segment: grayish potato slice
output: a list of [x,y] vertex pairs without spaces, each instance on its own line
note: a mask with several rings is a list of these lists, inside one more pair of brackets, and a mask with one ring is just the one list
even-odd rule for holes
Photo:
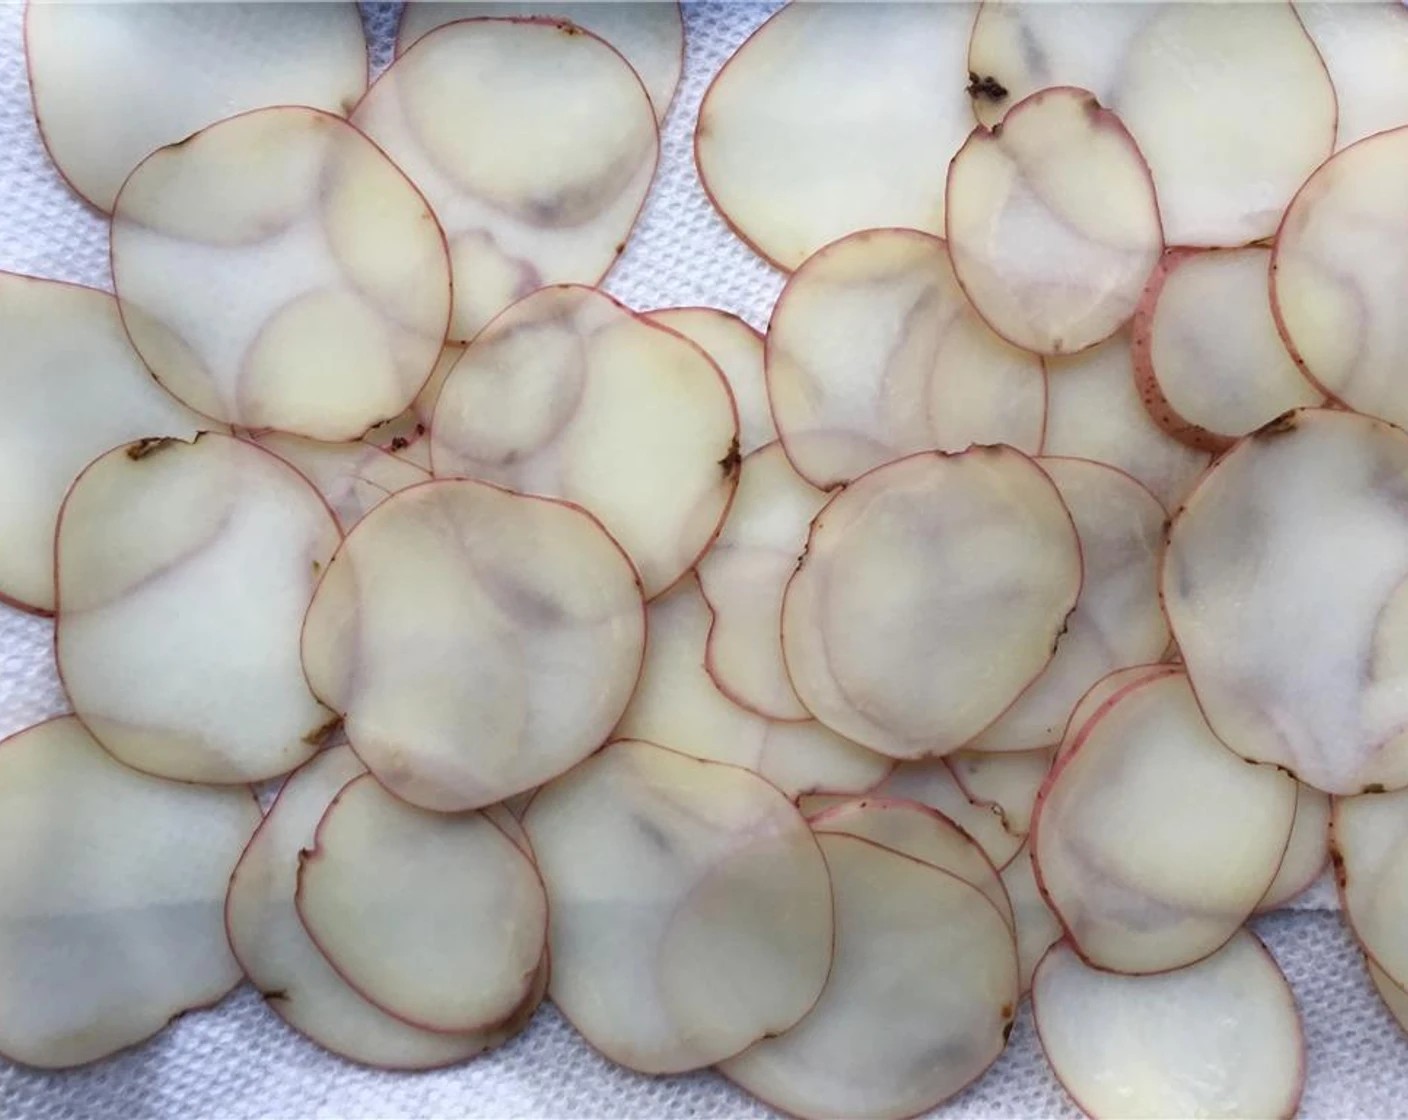
[[1344,915],[1369,958],[1398,986],[1408,985],[1408,822],[1408,793],[1400,792],[1334,798],[1332,806],[1332,852]]

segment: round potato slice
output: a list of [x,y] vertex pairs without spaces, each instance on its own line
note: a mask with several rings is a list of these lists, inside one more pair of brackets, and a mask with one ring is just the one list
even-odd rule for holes
[[454,272],[454,310],[449,332],[451,340],[468,341],[503,308],[545,284],[597,283],[623,251],[654,173],[658,154],[657,125],[651,103],[635,71],[607,42],[575,25],[547,19],[471,19],[448,24],[419,38],[378,78],[352,115],[352,122],[384,150],[424,193],[446,233]]
[[1408,864],[1408,792],[1334,798],[1332,805],[1332,854],[1342,906],[1348,923],[1368,956],[1401,988],[1408,982]]
[[423,808],[451,812],[488,806],[559,775],[601,745],[619,718],[639,677],[646,624],[637,576],[622,551],[593,518],[577,507],[468,480],[445,480],[409,488],[383,502],[359,524],[333,558],[308,610],[302,638],[303,666],[313,690],[344,717],[349,742],[372,772],[396,795]]
[[1052,88],[1032,94],[1006,114],[1000,127],[976,129],[949,165],[945,232],[956,278],[980,316],[1008,342],[1039,354],[1056,355],[1080,352],[1110,337],[1133,315],[1143,289],[1164,248],[1159,205],[1144,157],[1118,117],[1082,88]]
[[725,1075],[762,1100],[795,1116],[817,1119],[841,1115],[899,1119],[925,1112],[973,1082],[1001,1053],[1011,1028],[1018,995],[1017,961],[1011,931],[996,908],[978,889],[941,869],[851,835],[822,834],[818,838],[831,873],[836,902],[836,959],[817,1006],[791,1030],[761,1042],[719,1067]]
[[371,141],[340,119],[308,107],[262,109],[221,121],[180,142],[153,152],[130,174],[114,205],[111,243],[114,286],[128,336],[152,373],[173,395],[206,416],[243,427],[270,428],[327,441],[352,439],[405,410],[429,377],[444,342],[450,302],[449,262],[443,235],[420,193]]
[[1291,835],[1276,875],[1257,907],[1257,913],[1263,913],[1280,908],[1310,887],[1326,868],[1329,861],[1331,798],[1323,792],[1298,783],[1296,809]]
[[368,61],[360,14],[355,4],[338,2],[177,4],[74,3],[39,0],[26,6],[25,36],[28,69],[41,138],[62,175],[79,194],[100,210],[109,211],[126,176],[148,153],[236,113],[279,104],[305,105],[339,114],[346,113],[366,89]]
[[1253,934],[1240,930],[1225,947],[1201,962],[1158,976],[1122,976],[1089,967],[1067,943],[1054,946],[1038,966],[1031,993],[1039,1039],[1055,1074],[1086,1115],[1097,1118],[1294,1116],[1305,1079],[1305,1043],[1293,994],[1275,961]]
[[318,750],[334,716],[311,694],[299,664],[298,630],[318,577],[341,540],[334,516],[307,480],[282,460],[252,444],[217,434],[202,434],[189,444],[171,438],[142,441],[112,450],[85,469],[72,486],[61,510],[57,534],[56,663],[72,708],[102,745],[123,763],[158,776],[209,783],[250,782],[284,774]]
[[792,463],[814,486],[828,490],[901,455],[935,448],[958,452],[973,443],[1007,443],[1033,455],[1040,449],[1045,424],[1047,380],[1041,359],[1001,340],[976,313],[958,285],[944,241],[914,230],[884,229],[855,233],[823,248],[803,263],[787,284],[774,311],[767,338],[766,367],[768,389],[782,439]]
[[181,1012],[216,1003],[239,982],[239,970],[224,937],[220,911],[226,881],[259,819],[258,803],[245,787],[220,790],[152,778],[121,765],[99,747],[74,717],[63,717],[26,729],[0,743],[0,1053],[9,1060],[45,1068],[65,1068],[93,1061],[152,1036]]
[[960,454],[920,453],[875,469],[837,494],[814,520],[806,551],[785,593],[782,642],[792,681],[803,704],[833,730],[882,753],[901,759],[943,754],[966,744],[1003,713],[1050,661],[1066,619],[1077,601],[1082,575],[1080,548],[1070,515],[1049,477],[1027,457],[1009,447],[976,447]]
[[1148,679],[1122,695],[1085,731],[1083,740],[1059,759],[1040,794],[1029,840],[1041,889],[1081,957],[1096,967],[1129,973],[1152,973],[1189,965],[1220,948],[1251,914],[1273,880],[1288,842],[1295,811],[1296,786],[1289,776],[1269,766],[1249,766],[1218,742],[1201,716],[1186,678],[1180,673]]
[[191,412],[153,382],[125,338],[115,301],[107,292],[0,271],[0,389],[6,405],[0,412],[0,476],[8,481],[0,491],[0,599],[34,612],[51,613],[54,608],[53,541],[59,509],[69,484],[84,466],[113,446],[146,437],[191,437],[211,423]]
[[478,336],[445,380],[432,422],[432,463],[437,476],[460,475],[576,502],[597,516],[633,559],[649,598],[672,586],[697,560],[715,536],[732,499],[738,476],[738,420],[728,385],[716,364],[696,345],[671,330],[653,325],[594,289],[564,286],[542,289],[513,306]]
[[1239,443],[1210,470],[1172,523],[1163,567],[1162,594],[1171,626],[1207,720],[1220,739],[1245,758],[1281,766],[1309,785],[1337,795],[1408,785],[1408,517],[1405,513],[1408,435],[1378,420],[1342,411],[1304,410],[1288,414]]
[[551,913],[551,999],[593,1046],[620,1064],[649,1073],[679,1072],[715,1063],[793,1025],[817,1002],[831,965],[833,932],[831,888],[821,850],[800,814],[777,789],[744,769],[698,760],[640,741],[619,740],[538,792],[523,818],[546,885]]

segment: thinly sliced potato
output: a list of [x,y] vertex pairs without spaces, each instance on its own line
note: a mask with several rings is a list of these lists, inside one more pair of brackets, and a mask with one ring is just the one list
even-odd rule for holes
[[1408,124],[1408,14],[1402,4],[1388,0],[1364,0],[1352,3],[1295,0],[1295,10],[1317,48],[1330,75],[1337,99],[1336,149],[1343,148],[1373,133]]
[[350,440],[404,411],[427,381],[444,341],[450,306],[450,269],[444,238],[424,198],[377,146],[341,119],[310,108],[288,106],[245,112],[147,156],[126,180],[114,205],[111,247],[114,286],[128,336],[152,373],[177,398],[207,416],[246,428],[271,428],[322,440]]
[[824,834],[818,837],[830,871],[836,898],[836,959],[817,1006],[792,1029],[758,1044],[719,1067],[725,1075],[768,1104],[805,1119],[849,1115],[899,1119],[927,1111],[976,1079],[1002,1053],[1019,998],[1016,956],[1011,931],[996,908],[979,890],[946,871],[851,835]]
[[1326,68],[1289,3],[1223,4],[1150,3],[1134,4],[1071,3],[1029,4],[988,0],[973,27],[967,66],[980,81],[973,84],[975,112],[984,124],[1006,123],[1007,108],[1046,86],[1071,85],[1088,89],[1123,121],[1149,164],[1169,244],[1231,247],[1268,235],[1296,187],[1330,151],[1335,137],[1336,99]]
[[845,793],[865,792],[886,775],[893,762],[839,735],[816,721],[794,722],[770,720],[736,704],[720,690],[707,668],[707,646],[714,623],[695,578],[687,577],[675,589],[650,604],[648,614],[648,648],[640,681],[615,734],[655,742],[700,759],[728,763],[754,770],[791,796],[821,790]]
[[1041,448],[1046,414],[1046,375],[1041,359],[1007,344],[982,321],[958,286],[944,241],[914,230],[880,229],[853,234],[824,247],[804,262],[784,288],[769,325],[766,356],[767,387],[781,437],[794,466],[814,485],[828,490],[903,454],[933,449],[960,451],[973,443],[1007,443],[1033,455]]
[[73,3],[62,0],[34,0],[26,9],[25,42],[35,113],[48,152],[69,184],[99,210],[110,211],[125,177],[148,153],[236,113],[279,104],[305,105],[339,114],[347,113],[366,89],[368,61],[360,14],[355,4],[334,2],[256,3]]
[[765,23],[730,59],[705,93],[695,134],[695,156],[703,186],[732,229],[778,268],[793,269],[824,244],[857,230],[897,225],[939,234],[944,222],[943,177],[945,168],[972,122],[959,77],[975,6],[959,2],[936,4],[790,4]]
[[1161,595],[1198,699],[1214,732],[1242,757],[1283,767],[1306,783],[1330,793],[1355,794],[1368,788],[1408,784],[1408,435],[1380,421],[1343,411],[1301,410],[1281,418],[1239,443],[1210,470],[1172,523],[1164,563]]
[[153,1035],[181,1012],[218,1002],[240,979],[224,935],[220,909],[226,881],[259,819],[258,804],[246,787],[218,790],[147,777],[118,763],[98,746],[75,718],[63,717],[26,729],[0,743],[0,1055],[33,1066],[58,1069],[94,1061]]
[[1083,739],[1085,731],[1121,696],[1132,687],[1154,677],[1180,672],[1180,666],[1169,664],[1149,664],[1115,671],[1094,684],[1075,706],[1057,750],[1057,758],[1066,754]]
[[1038,1034],[1053,1071],[1084,1112],[1094,1118],[1117,1118],[1294,1116],[1305,1080],[1305,1043],[1294,995],[1275,961],[1254,934],[1240,930],[1225,947],[1201,962],[1158,976],[1121,976],[1089,967],[1067,943],[1052,947],[1036,971],[1031,994]]
[[568,503],[520,495],[479,481],[447,480],[421,484],[389,498],[364,518],[333,557],[309,607],[302,635],[303,666],[314,692],[343,717],[350,744],[375,775],[396,795],[424,808],[450,812],[486,806],[546,781],[581,760],[604,741],[628,702],[640,671],[646,624],[637,576],[623,552],[591,516]]
[[481,333],[449,374],[440,393],[432,426],[432,462],[436,475],[462,475],[580,503],[599,518],[636,563],[649,598],[671,587],[697,560],[715,536],[732,499],[739,471],[738,418],[728,386],[717,365],[696,345],[671,330],[655,326],[594,289],[562,286],[540,290],[509,309]]
[[1386,1008],[1403,1031],[1408,1032],[1408,991],[1399,985],[1370,958],[1366,958],[1366,967],[1375,988]]
[[[1009,865],[1023,845],[1023,837],[1011,829],[1000,806],[992,802],[974,800],[965,791],[945,759],[929,759],[920,761],[899,763],[870,793],[874,796],[915,801],[932,808],[960,827],[977,842],[1000,872]],[[809,812],[826,807],[816,803]]]
[[0,599],[40,614],[54,610],[53,541],[59,509],[69,484],[86,464],[115,445],[147,437],[171,436],[189,439],[211,423],[191,412],[153,382],[126,340],[114,299],[107,292],[0,271],[0,390],[6,406],[0,412],[0,476],[6,480],[0,505]]
[[1168,434],[1195,449],[1217,453],[1290,409],[1323,404],[1324,397],[1299,370],[1278,333],[1268,297],[1269,249],[1258,245],[1233,249],[1168,251],[1151,279],[1132,323],[1131,344],[1139,392],[1151,416]]
[[834,496],[814,521],[805,554],[787,588],[783,613],[783,647],[793,683],[805,707],[835,731],[884,754],[903,759],[943,754],[966,744],[999,716],[1047,665],[1082,584],[1080,547],[1071,517],[1049,477],[1022,453],[1002,447],[975,447],[960,454],[919,453],[871,471]]
[[967,796],[975,803],[995,805],[999,808],[1006,828],[1015,835],[1024,836],[1028,833],[1037,793],[1050,770],[1054,756],[1054,748],[995,753],[987,751],[963,750],[950,755],[944,760]]
[[1019,962],[1021,992],[1024,996],[1030,992],[1034,970],[1049,948],[1063,937],[1063,929],[1042,895],[1037,881],[1029,845],[1025,845],[1001,873],[1001,880],[1013,910]]
[[1084,733],[1084,738],[1058,760],[1039,797],[1029,841],[1041,890],[1082,958],[1099,968],[1132,973],[1152,973],[1189,965],[1222,947],[1253,911],[1276,875],[1292,829],[1297,787],[1287,775],[1269,766],[1249,766],[1221,745],[1207,726],[1182,673],[1147,679],[1120,696]]
[[1257,913],[1263,913],[1280,908],[1310,887],[1326,868],[1329,863],[1331,798],[1323,792],[1298,783],[1296,809],[1290,838],[1276,875],[1257,907]]
[[571,24],[545,19],[471,19],[448,24],[419,38],[376,80],[351,119],[405,171],[429,200],[447,236],[454,273],[454,307],[448,337],[466,342],[505,307],[543,285],[599,282],[623,250],[654,174],[658,153],[657,125],[651,103],[635,71],[606,41]]
[[1169,632],[1158,598],[1158,580],[1165,522],[1164,509],[1150,491],[1122,471],[1090,460],[1047,458],[1037,460],[1056,486],[1075,523],[1080,542],[1085,577],[1075,609],[1068,617],[1049,665],[1005,713],[971,744],[984,751],[1027,750],[1056,745],[1077,701],[1091,685],[1110,672],[1157,659],[1168,646]]
[[1345,918],[1368,956],[1400,987],[1408,985],[1408,792],[1333,798],[1332,807],[1332,857]]
[[833,932],[831,887],[822,853],[801,815],[777,789],[744,769],[698,760],[640,741],[619,740],[538,792],[524,817],[552,907],[550,997],[592,1045],[622,1065],[648,1073],[679,1072],[727,1059],[763,1037],[787,1030],[816,1004],[831,966]]
[[949,165],[945,233],[956,277],[977,311],[998,334],[1016,346],[1046,355],[1075,354],[1111,337],[1133,314],[1142,290],[1164,247],[1159,204],[1141,152],[1119,119],[1083,89],[1065,87],[1041,90],[1017,104],[997,128],[977,128]]
[[255,436],[257,444],[283,459],[305,476],[317,489],[336,516],[344,532],[351,529],[369,510],[394,493],[413,485],[431,480],[429,472],[398,456],[363,441],[333,444],[276,433]]
[[250,443],[208,432],[189,444],[173,439],[139,441],[104,454],[82,472],[65,498],[57,530],[56,664],[73,709],[97,740],[120,761],[151,774],[188,781],[241,784],[289,772],[318,750],[333,715],[311,694],[299,664],[298,629],[319,575],[341,540],[335,517],[305,478],[279,458]]

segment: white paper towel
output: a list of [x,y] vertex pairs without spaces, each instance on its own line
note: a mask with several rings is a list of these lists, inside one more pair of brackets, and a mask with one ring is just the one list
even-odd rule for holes
[[[0,1062],[0,1120],[300,1118],[599,1117],[767,1116],[769,1112],[713,1074],[648,1079],[619,1069],[589,1049],[553,1009],[545,1006],[527,1032],[503,1049],[460,1068],[410,1076],[363,1069],[326,1054],[290,1031],[246,988],[214,1010],[192,1013],[146,1045],[83,1070],[51,1075]],[[730,310],[763,328],[783,281],[730,233],[707,202],[693,169],[691,131],[701,95],[721,63],[777,5],[703,3],[686,6],[687,51],[683,82],[663,130],[660,172],[638,228],[605,288],[634,308],[706,304]],[[1293,983],[1306,1022],[1310,1071],[1302,1115],[1309,1117],[1408,1117],[1408,1044],[1377,1000],[1335,908],[1334,892],[1323,881],[1286,912],[1262,919],[1256,925]],[[48,162],[34,126],[23,60],[21,7],[11,0],[0,7],[0,268],[110,288],[105,223],[72,196]],[[985,1078],[937,1114],[955,1117],[1079,1116],[1046,1068],[1025,1009],[1006,1053]],[[0,606],[0,736],[66,709],[52,665],[52,626]],[[376,65],[387,62],[396,18],[395,4],[364,5]],[[234,41],[229,46],[257,63],[259,43]]]

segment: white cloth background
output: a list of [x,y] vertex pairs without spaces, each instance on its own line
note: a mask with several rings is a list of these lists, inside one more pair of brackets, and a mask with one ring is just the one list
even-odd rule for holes
[[[363,1069],[331,1056],[291,1032],[246,988],[214,1010],[189,1014],[144,1046],[82,1070],[53,1075],[0,1063],[0,1120],[279,1118],[623,1117],[766,1116],[769,1112],[714,1074],[649,1079],[617,1068],[588,1048],[556,1012],[546,1005],[526,1032],[507,1046],[461,1068],[410,1076]],[[605,288],[636,309],[700,304],[727,308],[763,328],[783,281],[729,232],[709,205],[694,173],[691,132],[700,99],[716,69],[776,5],[702,3],[685,7],[687,46],[684,79],[664,128],[660,172],[640,225]],[[1408,1043],[1379,1004],[1335,908],[1334,892],[1322,881],[1289,911],[1261,919],[1255,925],[1289,976],[1305,1019],[1309,1058],[1303,1115],[1313,1118],[1408,1116]],[[22,49],[22,9],[10,0],[0,6],[0,268],[110,288],[106,225],[67,190],[46,159],[33,122]],[[980,1082],[937,1114],[948,1117],[1035,1117],[1080,1115],[1048,1072],[1025,1009],[1005,1055]],[[0,735],[66,709],[52,665],[52,625],[0,606]],[[377,65],[387,62],[396,13],[393,3],[365,6]],[[230,42],[231,55],[257,65],[259,42]]]

